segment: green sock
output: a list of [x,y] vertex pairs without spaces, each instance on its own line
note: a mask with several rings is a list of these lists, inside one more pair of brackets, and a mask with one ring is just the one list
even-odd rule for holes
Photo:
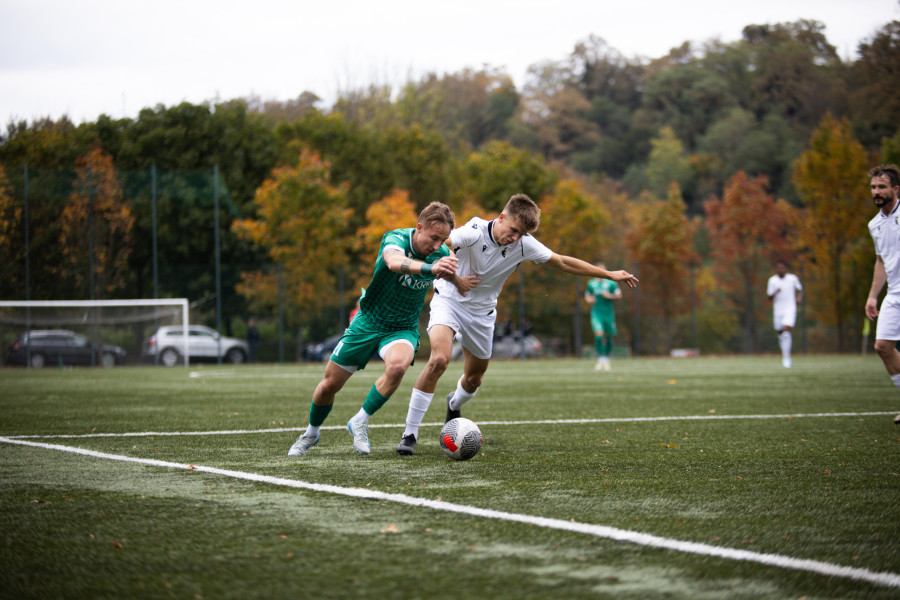
[[362,407],[368,415],[372,415],[384,405],[389,399],[381,395],[374,384],[370,390]]
[[604,350],[607,357],[611,355],[611,353],[613,346],[613,342],[611,337],[607,337],[606,340],[606,344]]
[[313,401],[311,404],[309,415],[309,424],[315,427],[319,427],[325,421],[333,406],[333,404],[325,406],[316,405]]
[[595,350],[598,357],[604,356],[605,342],[605,338],[601,337],[595,337]]

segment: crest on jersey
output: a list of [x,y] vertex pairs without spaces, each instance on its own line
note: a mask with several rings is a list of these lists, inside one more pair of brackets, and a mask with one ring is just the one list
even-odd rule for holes
[[400,277],[400,283],[402,286],[420,290],[428,287],[431,285],[431,281],[427,280],[418,280],[414,278],[411,275],[407,274]]
[[501,255],[505,258],[507,254],[508,248],[506,247],[504,247],[501,253]]

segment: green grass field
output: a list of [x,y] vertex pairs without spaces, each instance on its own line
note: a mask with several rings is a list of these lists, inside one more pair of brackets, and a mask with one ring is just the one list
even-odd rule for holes
[[322,365],[0,371],[0,598],[511,598],[900,598],[900,430],[891,423],[900,399],[876,356],[795,356],[794,369],[783,370],[777,357],[617,360],[611,373],[594,373],[591,360],[495,361],[480,392],[462,413],[480,424],[486,440],[479,455],[466,463],[447,460],[436,443],[446,395],[461,373],[455,362],[440,383],[414,457],[396,456],[410,388],[423,363],[413,366],[398,394],[370,421],[371,456],[356,456],[344,426],[381,370],[378,363],[353,377],[339,397],[318,445],[300,459],[285,454],[305,424],[311,392],[324,370]]

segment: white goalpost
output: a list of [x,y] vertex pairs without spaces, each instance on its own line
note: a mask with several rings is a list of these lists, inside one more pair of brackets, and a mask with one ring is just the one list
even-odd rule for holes
[[[0,339],[4,352],[4,365],[13,355],[14,346],[26,335],[35,340],[38,335],[67,334],[94,348],[89,364],[96,364],[98,348],[118,348],[115,355],[116,364],[136,364],[146,360],[144,344],[148,335],[162,325],[180,325],[183,331],[188,331],[189,319],[189,304],[186,298],[165,299],[77,300],[21,301],[0,301]],[[39,361],[31,361],[31,343],[26,348],[29,358],[21,363],[30,366],[42,366],[49,357],[41,355]],[[186,368],[189,364],[188,336],[184,335],[181,354]],[[58,351],[59,361],[62,366],[62,351]],[[110,366],[107,362],[104,354],[103,366]],[[15,357],[20,361],[22,351]],[[109,350],[108,355],[113,356],[113,350]]]

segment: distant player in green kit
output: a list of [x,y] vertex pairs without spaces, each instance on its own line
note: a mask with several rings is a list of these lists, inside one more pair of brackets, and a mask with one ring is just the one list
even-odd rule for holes
[[449,277],[455,274],[458,262],[444,243],[455,224],[454,214],[446,205],[434,201],[421,212],[416,227],[390,231],[383,236],[372,279],[360,304],[360,309],[333,352],[326,367],[324,376],[314,391],[306,430],[289,449],[288,456],[303,456],[320,441],[319,430],[332,408],[336,395],[356,370],[363,369],[376,351],[384,359],[385,370],[370,390],[359,412],[347,422],[347,428],[353,438],[353,447],[361,456],[370,454],[367,426],[369,417],[384,405],[400,384],[405,373],[414,360],[419,343],[419,317],[428,291],[436,278]]
[[[595,338],[595,347],[598,357],[594,370],[601,371],[607,371],[611,370],[610,361],[610,356],[613,344],[613,338],[617,333],[615,321],[615,311],[613,302],[621,298],[622,293],[616,281],[608,279],[595,278],[588,281],[584,299],[592,305],[591,316],[591,323]],[[599,262],[596,266],[605,270],[605,263]]]

